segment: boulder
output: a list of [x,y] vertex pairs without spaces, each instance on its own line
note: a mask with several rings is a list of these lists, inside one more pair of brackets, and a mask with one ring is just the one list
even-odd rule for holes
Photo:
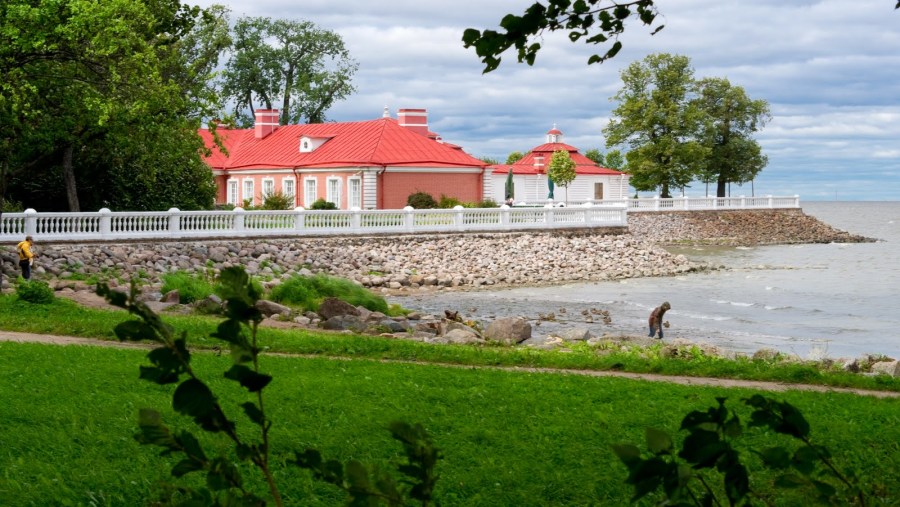
[[589,329],[585,328],[577,327],[579,328],[573,328],[562,330],[555,334],[560,338],[565,341],[583,341],[587,340],[593,336]]
[[900,363],[896,360],[891,361],[884,361],[876,362],[872,364],[872,371],[873,373],[889,375],[893,377],[900,377]]
[[456,328],[443,335],[442,337],[447,343],[460,344],[464,344],[483,343],[484,341],[475,333],[460,328]]
[[275,315],[289,315],[291,312],[291,308],[273,301],[260,299],[256,302],[255,306],[264,316],[269,317]]
[[445,335],[449,333],[454,330],[461,330],[480,336],[480,335],[475,329],[460,322],[449,320],[442,320],[439,326],[439,335]]
[[326,321],[336,316],[346,315],[353,316],[359,316],[360,314],[359,310],[354,306],[340,299],[332,297],[328,297],[323,300],[318,310],[318,315],[322,317],[322,319]]
[[525,319],[521,317],[507,317],[495,320],[488,326],[484,333],[484,337],[488,340],[495,341],[510,345],[517,344],[531,337],[532,328],[530,323]]
[[180,292],[176,289],[177,290],[172,290],[168,292],[163,295],[160,301],[166,303],[180,303]]
[[359,333],[364,333],[367,327],[366,323],[357,316],[353,315],[336,315],[323,321],[321,324],[321,328],[328,330],[336,330],[343,331],[347,330]]

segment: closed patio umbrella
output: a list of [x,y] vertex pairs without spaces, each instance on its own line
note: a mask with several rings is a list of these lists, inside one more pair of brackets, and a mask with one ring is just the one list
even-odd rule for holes
[[554,199],[554,186],[555,186],[553,181],[548,175],[548,189],[549,189],[547,198],[550,199]]
[[514,193],[513,172],[510,167],[505,184],[505,200],[513,199]]

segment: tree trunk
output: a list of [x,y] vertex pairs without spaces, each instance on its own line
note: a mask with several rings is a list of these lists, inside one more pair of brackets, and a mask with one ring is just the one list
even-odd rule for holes
[[663,183],[661,189],[661,193],[660,197],[663,198],[671,198],[670,192],[669,191],[669,187],[668,183]]
[[77,195],[77,190],[73,164],[73,159],[74,145],[70,143],[64,147],[63,154],[63,172],[65,183],[67,200],[70,212],[80,212],[80,207]]
[[717,197],[726,197],[726,187],[727,181],[721,178],[717,180]]

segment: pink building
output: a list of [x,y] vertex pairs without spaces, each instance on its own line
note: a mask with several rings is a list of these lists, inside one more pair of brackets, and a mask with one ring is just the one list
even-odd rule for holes
[[490,188],[491,177],[485,163],[467,154],[458,146],[442,142],[439,136],[428,129],[427,111],[423,109],[399,109],[398,119],[392,119],[385,107],[384,117],[369,121],[279,126],[277,110],[257,110],[254,129],[217,129],[227,155],[214,144],[211,132],[202,129],[200,133],[212,154],[205,158],[212,170],[218,190],[215,203],[240,205],[248,198],[253,205],[261,205],[266,196],[278,192],[293,196],[296,206],[310,207],[319,198],[335,203],[339,209],[398,209],[404,207],[410,194],[419,191],[427,192],[436,198],[445,195],[467,202],[478,202],[489,196],[485,190]]

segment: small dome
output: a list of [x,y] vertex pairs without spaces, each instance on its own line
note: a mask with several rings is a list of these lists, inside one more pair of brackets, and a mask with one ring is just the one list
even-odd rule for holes
[[555,127],[547,132],[547,134],[560,135],[563,133]]

